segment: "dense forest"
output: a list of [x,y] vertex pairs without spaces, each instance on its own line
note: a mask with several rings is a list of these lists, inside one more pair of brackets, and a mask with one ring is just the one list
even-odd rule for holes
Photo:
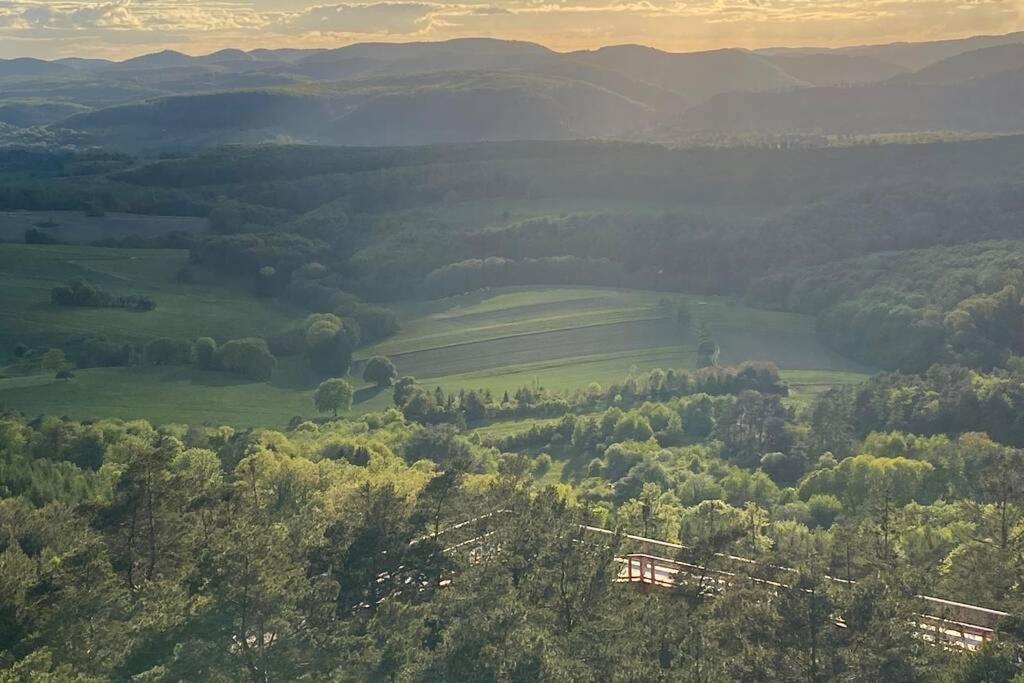
[[[401,382],[395,388],[396,409],[354,420],[302,422],[285,432],[108,421],[81,423],[53,417],[29,420],[11,414],[0,420],[3,499],[3,659],[5,680],[535,680],[853,680],[1008,681],[1020,663],[1019,624],[1001,623],[1001,638],[971,656],[930,646],[908,628],[919,593],[1019,610],[1024,489],[1020,452],[979,432],[985,423],[909,422],[894,397],[915,382],[939,386],[938,370],[923,379],[884,378],[851,393],[831,392],[794,411],[772,367],[748,368],[657,372],[605,390],[590,388],[553,409],[551,397],[526,389],[506,398],[441,397],[437,407],[471,423],[494,411],[563,413],[549,426],[494,440],[468,436],[451,423],[434,423],[411,406],[434,392]],[[681,541],[708,566],[728,562],[715,552],[754,558],[756,567],[795,566],[794,588],[773,592],[752,584],[712,597],[706,584],[646,595],[612,581],[615,545],[580,542],[579,523]],[[537,483],[556,456],[573,474],[557,487]],[[847,589],[829,584],[828,575],[857,580]],[[993,378],[964,377],[980,389]]]
[[[194,264],[231,273],[266,295],[282,295],[315,312],[334,312],[353,294],[375,302],[456,294],[486,287],[531,284],[595,285],[745,296],[756,305],[818,315],[825,342],[873,367],[922,371],[935,362],[955,362],[985,370],[1005,366],[1019,350],[1013,311],[994,300],[1021,289],[1014,258],[1016,242],[977,246],[983,240],[1017,240],[1024,213],[1020,138],[1003,140],[817,149],[728,149],[676,150],[618,143],[504,144],[408,148],[231,147],[138,166],[125,157],[102,153],[4,152],[0,206],[6,209],[67,209],[208,216],[209,233],[103,241],[112,246],[189,246]],[[594,196],[622,207],[603,211],[524,214],[514,208],[496,212],[483,222],[461,218],[457,207],[473,204],[583,206]],[[349,303],[363,329],[393,329],[370,305]],[[638,202],[666,208],[639,212],[629,209]],[[848,262],[844,259],[890,251],[900,253]],[[906,251],[965,244],[963,250]],[[33,237],[45,241],[45,228]]]

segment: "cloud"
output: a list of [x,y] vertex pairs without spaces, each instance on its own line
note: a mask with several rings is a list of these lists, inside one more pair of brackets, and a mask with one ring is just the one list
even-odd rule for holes
[[433,13],[446,8],[442,5],[414,2],[380,2],[372,4],[345,4],[316,6],[288,17],[276,28],[288,31],[357,34],[411,34],[422,30]]
[[116,1],[86,5],[61,7],[60,5],[40,4],[28,6],[21,11],[20,18],[23,25],[32,28],[101,28],[124,29],[144,29],[144,22],[131,12],[131,0],[114,0]]

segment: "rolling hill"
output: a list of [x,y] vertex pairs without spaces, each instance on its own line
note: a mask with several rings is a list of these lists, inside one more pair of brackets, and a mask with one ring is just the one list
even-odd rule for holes
[[443,72],[422,77],[393,77],[320,86],[172,97],[81,114],[61,122],[63,126],[92,132],[116,145],[128,138],[186,142],[258,142],[281,134],[307,141],[360,145],[384,145],[495,140],[581,138],[624,134],[651,121],[651,107],[627,97],[581,81],[503,72]]
[[365,43],[332,49],[222,50],[198,57],[168,50],[118,62],[72,58],[50,62],[27,59],[0,61],[0,123],[15,127],[50,126],[56,139],[79,145],[81,139],[131,150],[190,147],[287,139],[313,143],[360,145],[407,145],[491,140],[650,139],[669,142],[703,135],[881,133],[941,129],[998,133],[1018,130],[1015,68],[1024,69],[1024,33],[929,43],[869,46],[827,50],[803,49],[759,50],[726,49],[677,54],[637,45],[617,45],[594,50],[560,53],[534,43],[479,38],[401,44]]
[[896,79],[897,82],[919,84],[951,84],[975,78],[981,78],[1024,68],[1024,44],[1010,44],[979,49],[956,55]]
[[978,49],[1002,45],[1024,43],[1024,32],[1015,32],[1002,35],[981,35],[958,39],[918,42],[901,42],[884,44],[852,46],[832,49],[824,48],[772,48],[757,50],[758,53],[768,55],[802,55],[835,54],[851,56],[864,56],[911,70],[917,70],[953,56]]
[[1019,69],[952,83],[913,83],[898,79],[890,82],[852,87],[807,88],[785,93],[731,93],[718,96],[685,112],[671,127],[678,134],[701,132],[753,132],[771,134],[802,133],[838,134],[861,134],[940,130],[1000,133],[1013,133],[1024,129],[1024,65]]

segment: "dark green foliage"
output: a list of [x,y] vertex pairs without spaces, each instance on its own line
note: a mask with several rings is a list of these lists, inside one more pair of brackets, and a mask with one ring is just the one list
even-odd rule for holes
[[59,242],[56,238],[42,230],[35,228],[30,228],[25,231],[24,237],[24,241],[26,244],[49,245],[59,244]]
[[93,338],[85,341],[75,354],[76,362],[79,368],[102,367],[114,367],[130,365],[135,359],[135,353],[132,345],[100,339]]
[[139,311],[150,311],[156,309],[156,303],[151,297],[140,295],[123,295],[115,296],[82,280],[74,280],[63,286],[57,287],[51,290],[51,300],[56,304],[64,306],[115,308],[121,308]]
[[415,432],[406,443],[402,453],[406,460],[411,463],[420,460],[431,460],[438,463],[443,467],[452,462],[458,462],[472,459],[472,450],[469,443],[454,426],[445,424],[434,426],[425,426]]
[[819,315],[819,329],[828,343],[843,353],[883,368],[919,372],[939,362],[953,362],[984,369],[1005,365],[1012,355],[1024,352],[1021,342],[1024,317],[1020,293],[1024,285],[1019,276],[1024,259],[1021,242],[1002,242],[878,255],[818,268],[779,273],[752,285],[749,300],[759,304]]
[[216,369],[218,364],[218,348],[215,340],[208,337],[203,337],[196,340],[193,346],[193,355],[195,364],[201,369],[206,370]]
[[376,356],[367,361],[363,373],[363,379],[380,387],[390,386],[398,375],[397,371],[391,360],[386,357],[380,356]]
[[190,363],[192,359],[192,345],[190,341],[185,339],[163,338],[157,338],[147,343],[144,348],[144,358],[146,363],[152,365],[182,365]]
[[70,306],[93,307],[105,306],[110,299],[110,295],[82,280],[74,280],[63,286],[54,288],[51,292],[51,300],[58,305]]
[[980,375],[957,366],[936,366],[921,375],[880,374],[867,381],[856,392],[850,422],[857,435],[863,437],[873,431],[902,431],[924,435],[984,432],[1001,442],[1024,447],[1024,379],[1016,375]]
[[793,442],[793,436],[789,428],[793,416],[778,397],[747,390],[741,393],[736,400],[718,419],[715,430],[715,436],[722,441],[723,456],[745,467],[756,467],[764,454],[780,452],[788,454]]
[[290,214],[279,209],[272,209],[267,207],[244,204],[235,200],[225,199],[217,203],[211,211],[208,218],[210,231],[221,234],[248,233],[264,232],[269,228],[273,228],[288,221]]
[[239,374],[249,379],[259,381],[266,381],[270,379],[276,366],[276,359],[271,353],[265,341],[258,338],[248,338],[246,339],[230,340],[221,346],[217,353],[218,361],[217,365],[226,371]]
[[344,320],[332,314],[315,314],[308,317],[303,324],[306,350],[310,365],[316,372],[324,376],[342,376],[348,373],[352,360],[352,354],[359,342],[359,331],[354,321]]
[[261,268],[272,267],[284,277],[289,277],[292,271],[322,256],[327,245],[288,233],[272,233],[268,234],[242,234],[222,236],[211,236],[199,241],[192,249],[192,258],[196,262],[214,269],[247,277],[255,277]]

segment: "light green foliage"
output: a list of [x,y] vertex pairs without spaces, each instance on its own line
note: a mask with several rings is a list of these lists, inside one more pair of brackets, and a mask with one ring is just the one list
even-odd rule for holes
[[346,412],[351,408],[353,393],[352,387],[346,380],[337,378],[327,380],[321,383],[314,393],[313,402],[318,412],[325,413],[330,412],[336,417],[339,412]]

